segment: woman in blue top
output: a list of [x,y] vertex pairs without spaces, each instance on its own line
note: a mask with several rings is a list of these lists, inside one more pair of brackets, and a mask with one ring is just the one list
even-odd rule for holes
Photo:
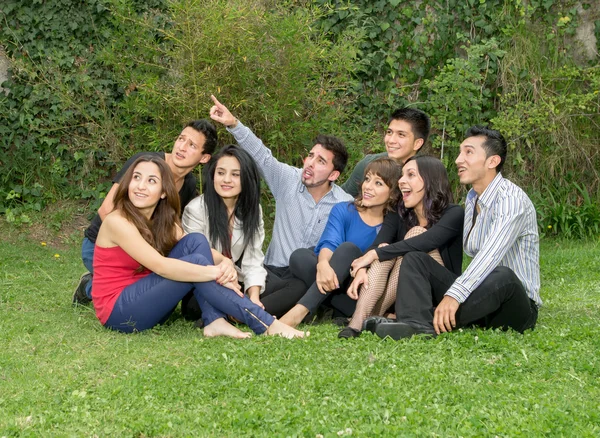
[[282,317],[281,321],[293,327],[297,326],[309,313],[314,313],[323,301],[332,294],[344,293],[346,284],[350,277],[350,267],[353,260],[361,256],[373,242],[379,231],[386,213],[395,209],[400,194],[397,182],[401,172],[400,166],[390,158],[381,158],[370,162],[365,171],[365,175],[359,195],[353,203],[346,202],[335,205],[331,211],[326,227],[315,249],[298,249],[290,256],[290,268],[293,274],[304,281],[308,289],[298,303]]

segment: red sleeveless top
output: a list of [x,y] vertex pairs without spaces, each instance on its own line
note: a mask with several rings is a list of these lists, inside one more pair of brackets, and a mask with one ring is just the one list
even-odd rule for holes
[[122,248],[118,246],[106,248],[96,245],[94,253],[93,264],[92,297],[96,315],[100,322],[104,325],[112,312],[116,301],[124,288],[149,275],[152,272],[146,269],[141,272],[135,272],[141,265],[127,254]]

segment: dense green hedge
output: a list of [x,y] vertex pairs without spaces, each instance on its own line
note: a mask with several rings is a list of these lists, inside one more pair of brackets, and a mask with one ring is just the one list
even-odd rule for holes
[[583,1],[579,12],[573,0],[424,0],[420,2],[393,0],[319,0],[296,2],[225,0],[151,0],[58,0],[51,2],[5,0],[0,7],[0,39],[13,65],[11,79],[3,85],[10,93],[0,96],[0,161],[4,170],[0,177],[0,211],[11,221],[27,221],[27,210],[41,209],[46,202],[62,198],[102,198],[108,177],[122,160],[139,149],[166,149],[185,120],[206,116],[210,104],[209,95],[214,92],[262,136],[282,159],[296,164],[317,130],[338,134],[348,142],[354,162],[365,152],[382,148],[381,131],[390,110],[402,105],[415,105],[431,114],[434,134],[428,152],[441,156],[454,178],[453,161],[464,130],[474,123],[490,123],[504,132],[510,140],[509,176],[528,190],[538,208],[540,228],[545,234],[562,234],[573,237],[598,234],[600,223],[599,192],[600,72],[596,59],[582,62],[574,35],[583,12],[596,21],[596,37],[600,40],[600,9]]

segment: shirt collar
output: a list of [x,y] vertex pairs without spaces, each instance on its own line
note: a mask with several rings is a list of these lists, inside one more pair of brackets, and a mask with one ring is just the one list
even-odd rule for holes
[[503,180],[502,174],[499,172],[492,181],[486,188],[479,198],[478,202],[482,207],[489,206],[493,201]]

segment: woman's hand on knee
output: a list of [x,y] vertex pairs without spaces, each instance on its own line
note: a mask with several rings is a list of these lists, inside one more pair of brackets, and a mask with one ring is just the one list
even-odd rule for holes
[[378,256],[375,250],[371,250],[362,256],[354,260],[351,265],[351,274],[354,278],[359,270],[359,269],[364,268],[368,266],[375,261],[378,260]]
[[337,276],[335,272],[328,262],[320,262],[317,266],[317,270],[316,283],[319,291],[323,294],[334,291],[340,287],[339,282]]
[[363,285],[363,288],[366,289],[368,288],[368,275],[366,269],[362,268],[356,274],[354,279],[347,290],[347,294],[350,298],[354,300],[358,300],[360,286]]
[[232,290],[238,295],[241,297],[244,297],[244,293],[241,290],[240,284],[236,281],[232,281],[234,282],[228,282],[221,285]]
[[218,283],[223,285],[227,283],[233,282],[237,283],[238,278],[236,269],[234,264],[231,259],[225,258],[216,266],[219,268],[220,274],[216,280]]

